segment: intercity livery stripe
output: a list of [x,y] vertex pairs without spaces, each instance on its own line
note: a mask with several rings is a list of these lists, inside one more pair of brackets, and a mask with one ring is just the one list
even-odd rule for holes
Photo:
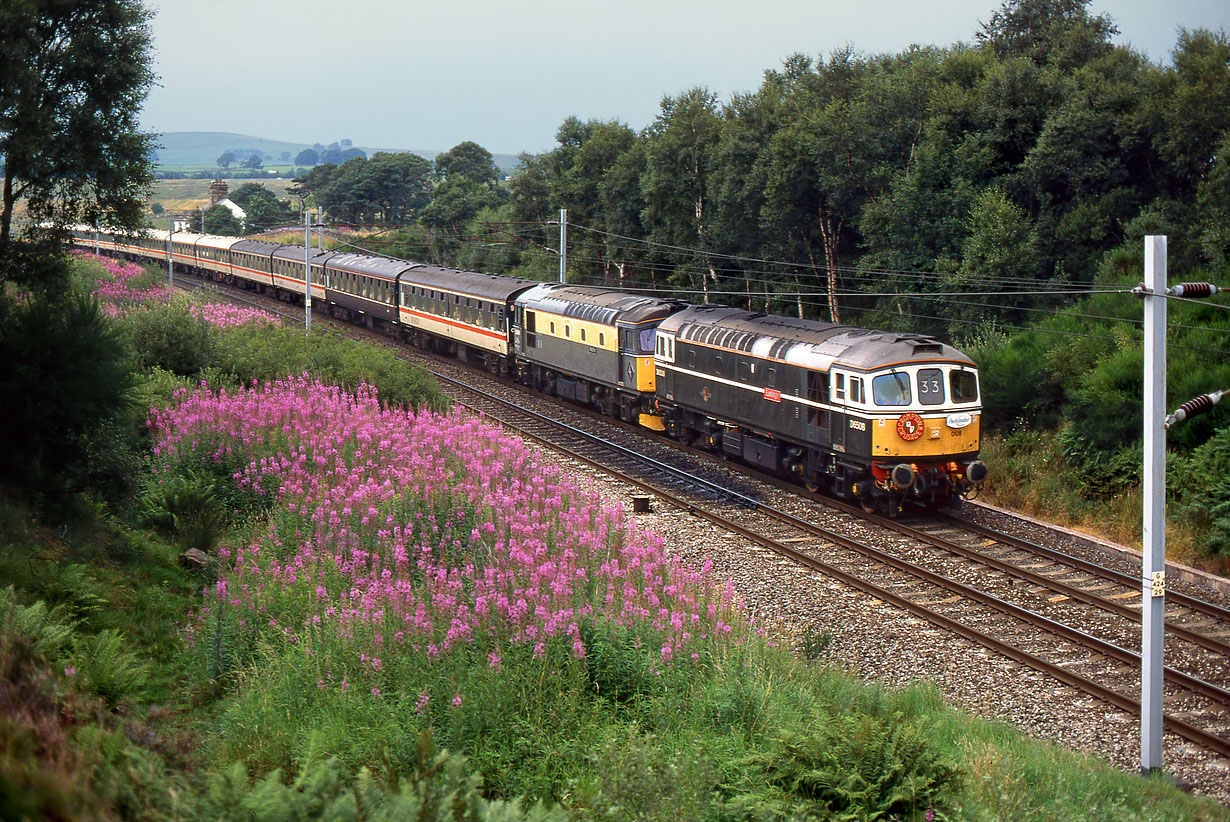
[[420,312],[403,306],[400,310],[402,316],[408,316],[433,322],[488,337],[495,340],[506,340],[506,335],[487,329],[459,322],[432,314]]

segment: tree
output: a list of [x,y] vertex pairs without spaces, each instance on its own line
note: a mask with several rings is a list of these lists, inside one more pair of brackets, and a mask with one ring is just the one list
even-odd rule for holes
[[437,231],[446,229],[454,233],[474,219],[479,212],[499,203],[500,195],[496,188],[499,173],[490,152],[473,142],[466,141],[436,157],[434,175],[438,183],[432,195],[432,201],[423,211],[420,219],[423,224]]
[[0,6],[0,155],[4,162],[2,200],[0,204],[0,258],[9,247],[15,202],[24,197],[33,226],[61,227],[70,223],[103,221],[111,227],[134,229],[142,224],[145,197],[152,183],[152,138],[139,132],[138,116],[153,79],[149,13],[138,0],[6,0]]
[[230,199],[246,211],[246,226],[249,231],[261,231],[272,227],[285,220],[285,215],[290,211],[289,203],[277,199],[274,193],[259,183],[245,183],[230,195]]
[[495,183],[500,175],[494,164],[493,155],[484,148],[471,141],[465,141],[435,157],[435,173],[438,180],[444,182],[450,179],[459,179],[479,184]]
[[243,167],[255,170],[261,168],[263,163],[261,158],[259,155],[253,154],[243,163]]
[[192,230],[207,234],[226,236],[242,236],[243,228],[238,219],[225,206],[216,205],[205,211],[203,226],[198,212],[194,215],[193,226]]
[[236,154],[232,151],[228,150],[219,156],[216,161],[219,166],[223,168],[229,168],[232,164],[236,162]]
[[294,163],[298,166],[314,166],[318,164],[320,159],[319,154],[316,150],[309,148],[298,153],[295,158]]

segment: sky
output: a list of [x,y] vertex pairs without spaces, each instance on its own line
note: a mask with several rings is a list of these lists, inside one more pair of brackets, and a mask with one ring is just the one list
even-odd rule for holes
[[[1003,0],[617,0],[601,3],[584,0],[303,0],[285,3],[268,0],[149,0],[158,82],[146,101],[141,125],[153,132],[218,131],[305,144],[350,139],[361,147],[439,151],[469,140],[496,154],[551,151],[557,129],[567,116],[621,122],[639,130],[652,123],[663,99],[703,85],[722,102],[760,86],[765,70],[778,69],[791,53],[822,57],[848,44],[861,54],[898,53],[913,44],[943,46],[970,42]],[[1121,32],[1113,41],[1143,53],[1154,63],[1168,63],[1180,27],[1230,31],[1230,0],[1091,0],[1088,11],[1110,16]]]

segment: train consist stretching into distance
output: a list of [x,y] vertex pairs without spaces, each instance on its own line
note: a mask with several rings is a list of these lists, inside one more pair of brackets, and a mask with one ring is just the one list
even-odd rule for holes
[[360,322],[428,350],[444,353],[532,387],[799,481],[812,491],[823,490],[893,515],[909,502],[938,506],[977,492],[988,472],[978,457],[980,435],[979,379],[973,362],[958,350],[925,336],[883,332],[573,284],[547,283],[451,269],[373,255],[309,249],[257,240],[152,230],[134,238],[78,229],[72,231],[74,246],[166,264],[170,253],[173,266],[228,285],[302,301],[308,264],[313,305],[338,318]]

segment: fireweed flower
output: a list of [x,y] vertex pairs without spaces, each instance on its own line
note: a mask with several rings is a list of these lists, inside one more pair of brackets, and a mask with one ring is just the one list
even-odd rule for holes
[[[456,649],[480,643],[491,670],[501,670],[501,652],[519,649],[536,660],[585,657],[581,626],[609,624],[633,630],[636,646],[652,641],[665,662],[688,665],[703,642],[728,641],[731,623],[742,624],[732,587],[713,584],[706,569],[691,569],[667,554],[659,536],[638,530],[620,506],[607,505],[594,491],[582,489],[511,436],[461,412],[444,415],[383,407],[370,385],[351,392],[301,377],[267,382],[238,391],[178,390],[170,407],[150,410],[155,479],[168,479],[193,464],[227,464],[237,493],[273,504],[269,523],[220,563],[218,584],[203,592],[207,605],[196,612],[196,635],[204,634],[215,611],[256,616],[240,628],[248,634],[310,637],[363,661],[367,678],[398,670],[406,659],[418,671],[445,664]],[[379,682],[363,682],[365,693]]]

